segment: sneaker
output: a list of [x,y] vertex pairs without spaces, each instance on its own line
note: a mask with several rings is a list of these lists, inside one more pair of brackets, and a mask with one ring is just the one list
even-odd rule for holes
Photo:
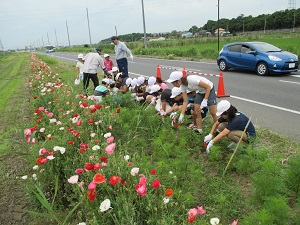
[[197,134],[202,135],[203,133],[202,129],[196,129],[198,128],[194,129],[194,130]]

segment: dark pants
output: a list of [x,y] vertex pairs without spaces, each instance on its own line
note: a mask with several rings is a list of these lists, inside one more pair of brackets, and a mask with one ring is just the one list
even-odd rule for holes
[[89,80],[91,79],[94,85],[94,90],[99,84],[99,80],[97,74],[85,73],[83,73],[83,87],[85,92],[89,85]]
[[127,78],[128,76],[128,63],[127,58],[121,58],[123,59],[119,59],[118,58],[117,63],[119,70],[119,72],[122,72]]

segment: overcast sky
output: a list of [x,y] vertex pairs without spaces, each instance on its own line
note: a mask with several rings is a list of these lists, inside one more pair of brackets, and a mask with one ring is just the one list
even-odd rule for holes
[[[48,36],[50,45],[69,45],[67,27],[68,26],[70,44],[73,45],[89,43],[89,35],[87,19],[87,8],[89,13],[90,30],[92,43],[97,43],[101,40],[116,34],[116,29],[118,35],[133,33],[143,33],[142,6],[142,0],[49,0],[0,0],[0,39],[5,50],[10,49],[23,48],[26,46],[41,46],[48,44]],[[147,33],[167,32],[172,30],[183,31],[187,30],[194,25],[201,27],[209,20],[217,20],[218,16],[218,0],[143,0],[144,6],[146,29]],[[288,9],[288,0],[220,0],[220,18],[235,18],[241,14],[256,16],[263,14],[271,14],[277,11]],[[296,0],[296,7],[299,7],[299,0]]]

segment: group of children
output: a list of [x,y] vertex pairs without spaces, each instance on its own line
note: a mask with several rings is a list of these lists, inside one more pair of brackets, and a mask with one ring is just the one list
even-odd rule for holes
[[[209,111],[213,119],[214,124],[209,135],[205,136],[204,141],[207,145],[207,154],[215,142],[226,136],[234,142],[240,141],[244,144],[248,142],[248,137],[255,137],[255,129],[253,125],[245,115],[239,111],[226,100],[221,100],[217,106],[215,90],[213,83],[204,77],[195,75],[190,75],[184,78],[182,71],[175,71],[170,74],[169,78],[166,82],[173,85],[173,88],[169,88],[167,84],[159,77],[153,77],[145,78],[143,75],[133,79],[120,72],[117,67],[114,67],[112,62],[109,58],[109,54],[104,54],[105,59],[104,64],[109,72],[104,77],[100,85],[96,87],[93,94],[88,98],[101,103],[103,97],[110,95],[114,95],[118,93],[125,93],[130,92],[133,99],[141,103],[155,108],[158,115],[164,119],[166,116],[170,116],[172,120],[172,124],[181,124],[185,115],[191,115],[192,121],[188,127],[201,135],[203,133],[202,128],[202,121]],[[76,66],[77,72],[77,78],[81,79],[80,65],[83,55],[79,53],[78,58],[78,62]],[[181,115],[176,115],[179,110]],[[214,138],[216,131],[218,131]]]

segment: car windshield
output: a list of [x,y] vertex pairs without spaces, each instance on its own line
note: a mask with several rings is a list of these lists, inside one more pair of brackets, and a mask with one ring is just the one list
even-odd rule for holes
[[281,50],[281,49],[273,45],[266,43],[252,43],[253,46],[259,50],[263,52],[280,52]]

